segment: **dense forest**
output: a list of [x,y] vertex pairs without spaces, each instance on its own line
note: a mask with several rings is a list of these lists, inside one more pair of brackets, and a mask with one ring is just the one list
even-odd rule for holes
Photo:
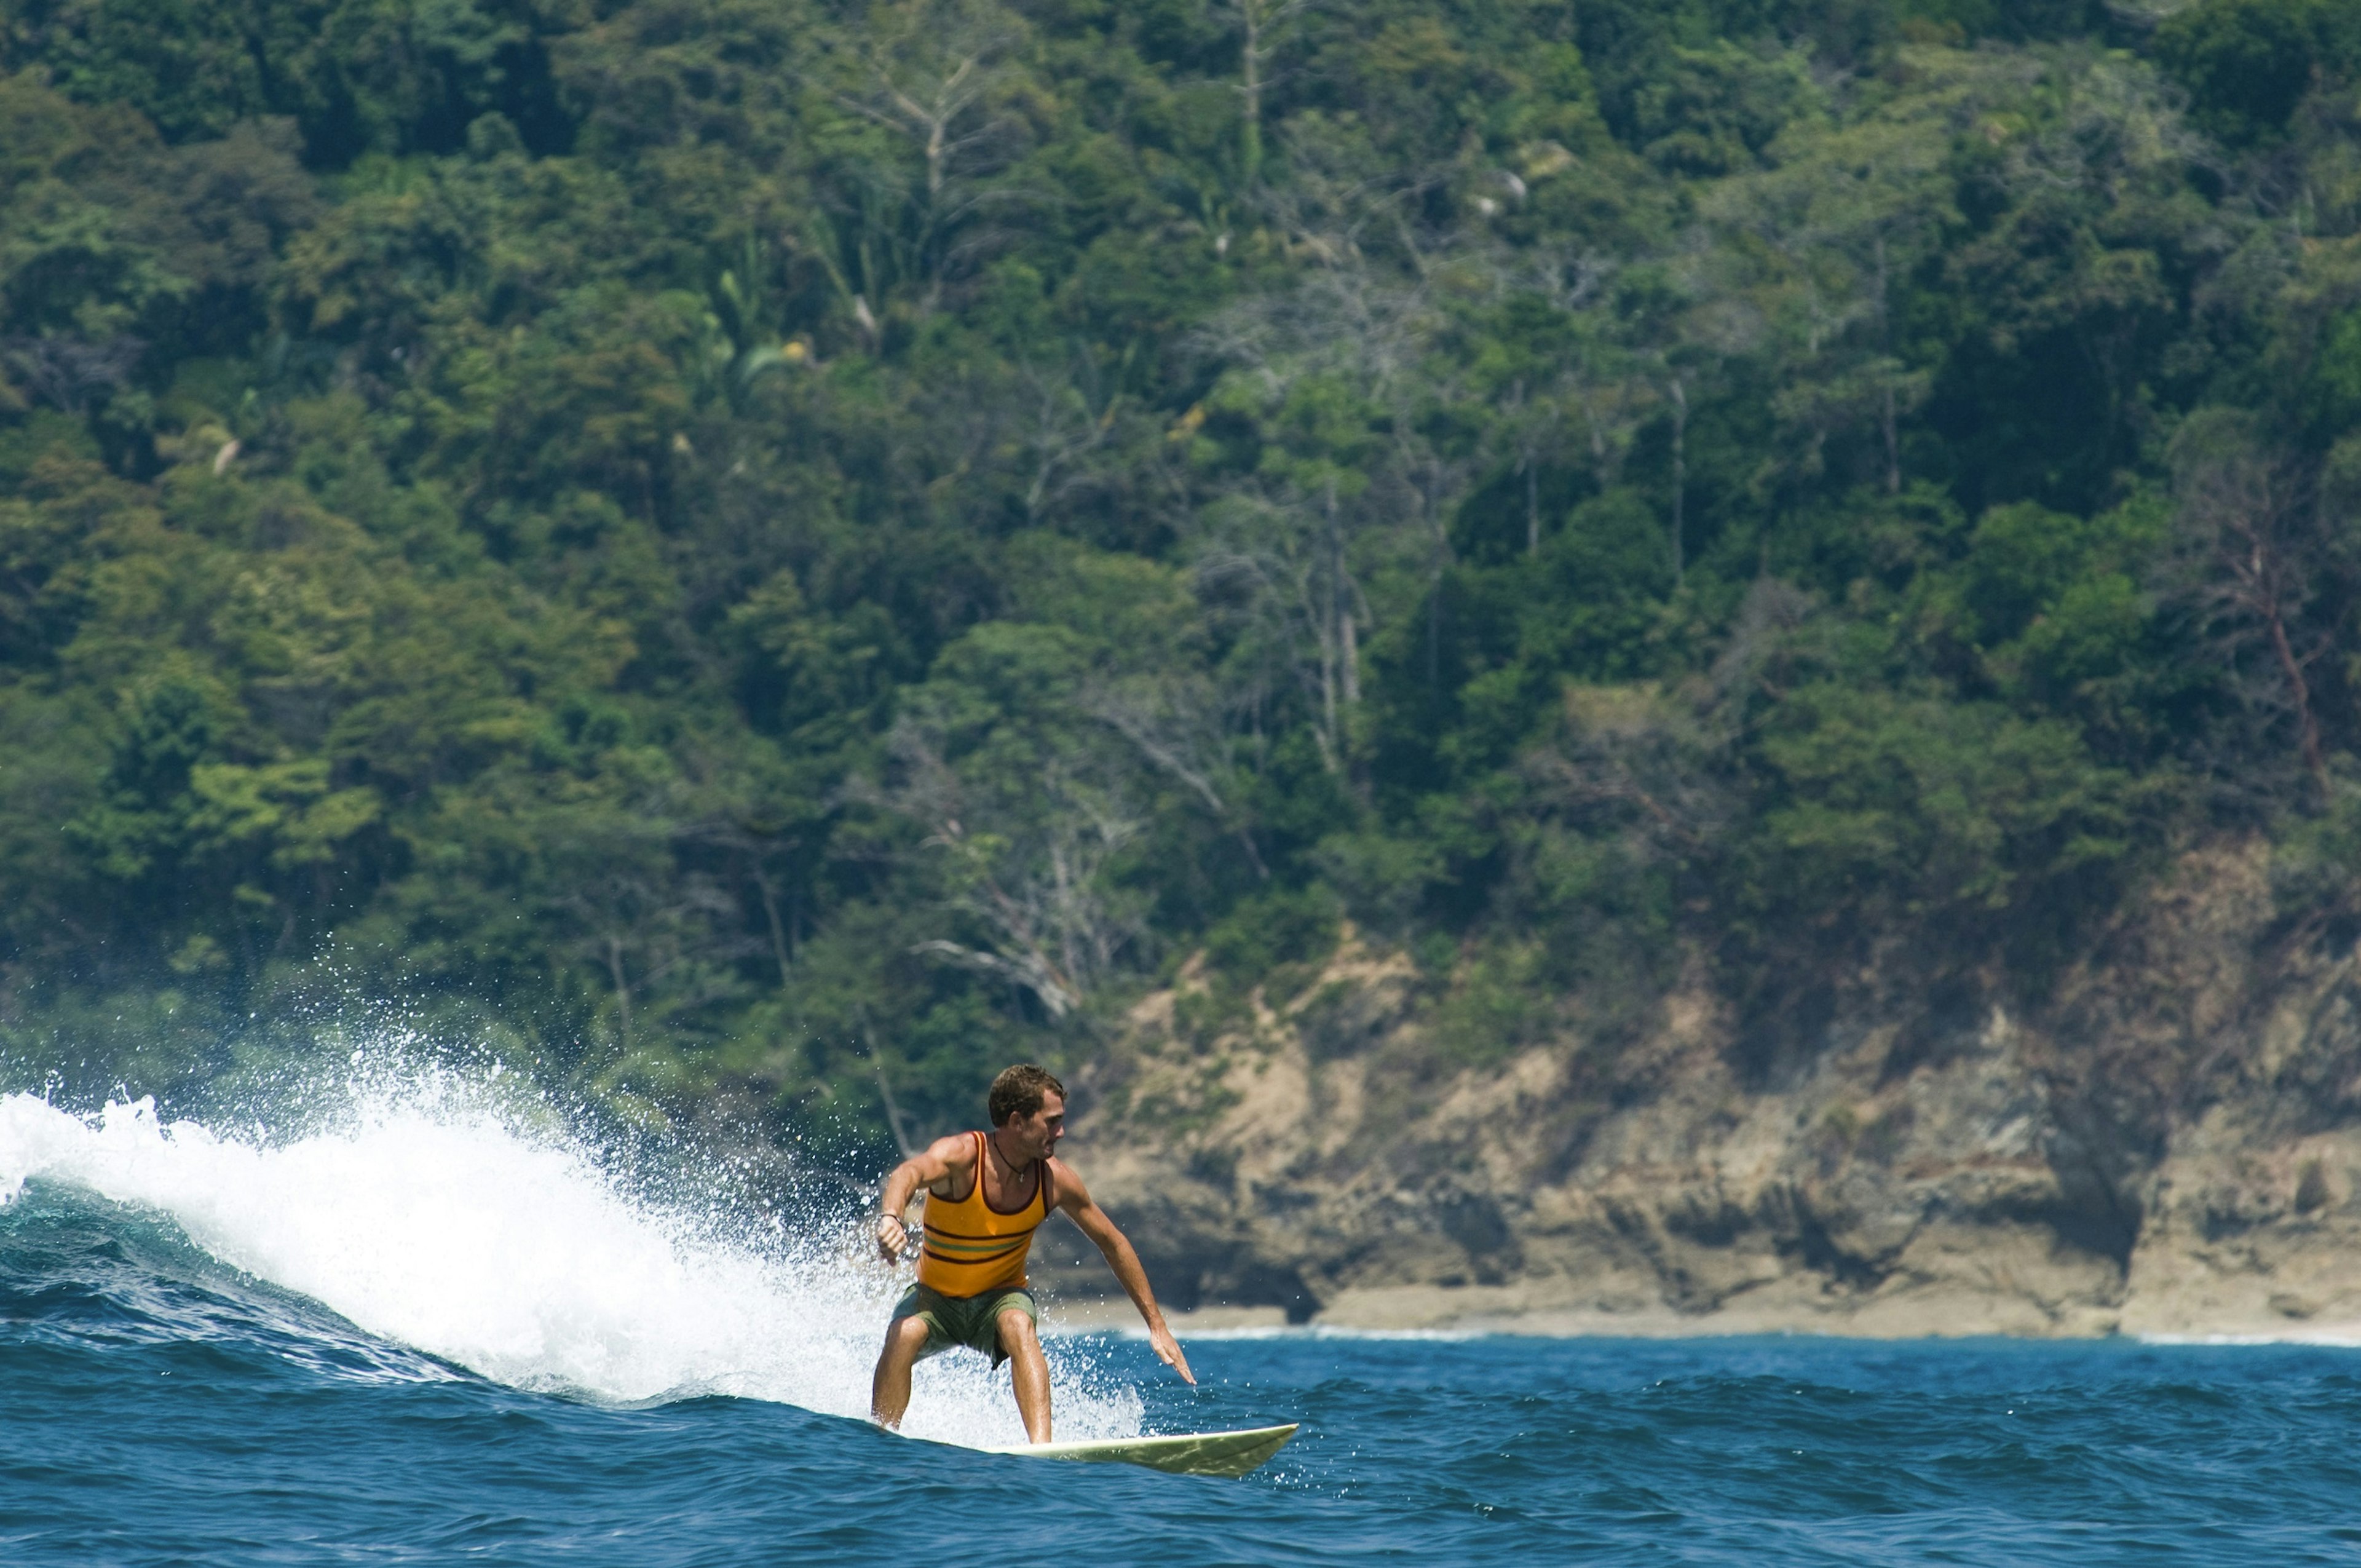
[[643,1123],[719,1103],[851,1155],[969,1118],[981,1081],[1012,1057],[1073,1064],[1108,1047],[1132,999],[1191,965],[1208,1032],[1257,985],[1301,987],[1345,928],[1415,957],[1438,1071],[1554,1035],[1614,1044],[1700,965],[1774,1054],[1866,967],[1907,967],[1930,1002],[2041,984],[2176,848],[2212,833],[2267,836],[2289,928],[2348,929],[2361,904],[2361,6],[2293,0],[0,0],[0,1046],[16,1078],[169,1092],[295,1052],[354,1016],[489,1050]]

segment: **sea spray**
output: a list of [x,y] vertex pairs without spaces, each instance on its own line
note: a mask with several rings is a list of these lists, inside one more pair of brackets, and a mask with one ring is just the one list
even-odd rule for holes
[[[337,1097],[309,1096],[283,1136],[264,1119],[236,1131],[160,1118],[152,1099],[110,1102],[92,1115],[76,1114],[29,1093],[0,1097],[0,1202],[36,1181],[66,1184],[167,1216],[203,1252],[256,1277],[317,1300],[358,1327],[513,1387],[612,1403],[658,1402],[710,1394],[783,1401],[840,1416],[866,1415],[869,1374],[892,1300],[907,1277],[863,1259],[840,1228],[655,1201],[604,1170],[596,1150],[487,1073],[465,1080],[445,1072],[356,1072]],[[959,1352],[921,1365],[906,1429],[912,1435],[970,1444],[1023,1441],[1005,1375],[992,1376],[979,1357]],[[1127,1436],[1140,1430],[1137,1392],[1093,1377],[1087,1347],[1069,1342],[1050,1349],[1059,1436]]]

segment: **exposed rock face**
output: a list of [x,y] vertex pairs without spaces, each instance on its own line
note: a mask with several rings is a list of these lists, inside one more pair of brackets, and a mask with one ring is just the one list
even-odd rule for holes
[[[1578,1039],[1554,1042],[1480,1069],[1433,1069],[1411,961],[1348,941],[1302,994],[1195,1044],[1181,1026],[1194,979],[1136,1008],[1127,1042],[1076,1084],[1077,1124],[1067,1151],[1132,1234],[1170,1302],[1383,1326],[1485,1325],[1610,1332],[2143,1333],[2361,1334],[2361,966],[2350,938],[2274,931],[2259,848],[2194,852],[2023,1016],[1988,1000],[1944,1012],[1866,981],[1806,1048],[1768,1067],[1748,1061],[1731,1010],[1699,982],[1675,990],[1643,1038],[1610,1053]],[[1083,1290],[1096,1269],[1053,1281]]]

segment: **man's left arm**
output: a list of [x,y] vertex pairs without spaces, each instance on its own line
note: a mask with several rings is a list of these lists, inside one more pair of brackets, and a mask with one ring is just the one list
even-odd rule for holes
[[1099,1249],[1148,1327],[1150,1343],[1157,1355],[1191,1385],[1196,1383],[1184,1354],[1161,1314],[1144,1268],[1134,1248],[1117,1226],[1092,1199],[1082,1182],[1060,1161],[1052,1161],[1058,1208],[1068,1215]]

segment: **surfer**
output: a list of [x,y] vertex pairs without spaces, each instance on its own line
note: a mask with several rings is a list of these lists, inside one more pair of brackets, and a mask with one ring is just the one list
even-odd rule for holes
[[1146,1321],[1154,1352],[1187,1382],[1195,1383],[1185,1356],[1163,1318],[1133,1246],[1053,1150],[1064,1131],[1064,1091],[1059,1080],[1038,1066],[1020,1063],[999,1073],[988,1093],[991,1129],[946,1136],[897,1166],[885,1179],[874,1234],[886,1261],[898,1262],[909,1240],[903,1215],[921,1187],[928,1193],[917,1278],[895,1310],[873,1379],[873,1420],[888,1428],[898,1428],[910,1398],[912,1369],[917,1360],[962,1344],[1010,1364],[1016,1398],[1029,1440],[1037,1444],[1051,1441],[1049,1372],[1038,1336],[1038,1309],[1027,1286],[1026,1261],[1034,1233],[1054,1209],[1064,1212],[1096,1245]]

